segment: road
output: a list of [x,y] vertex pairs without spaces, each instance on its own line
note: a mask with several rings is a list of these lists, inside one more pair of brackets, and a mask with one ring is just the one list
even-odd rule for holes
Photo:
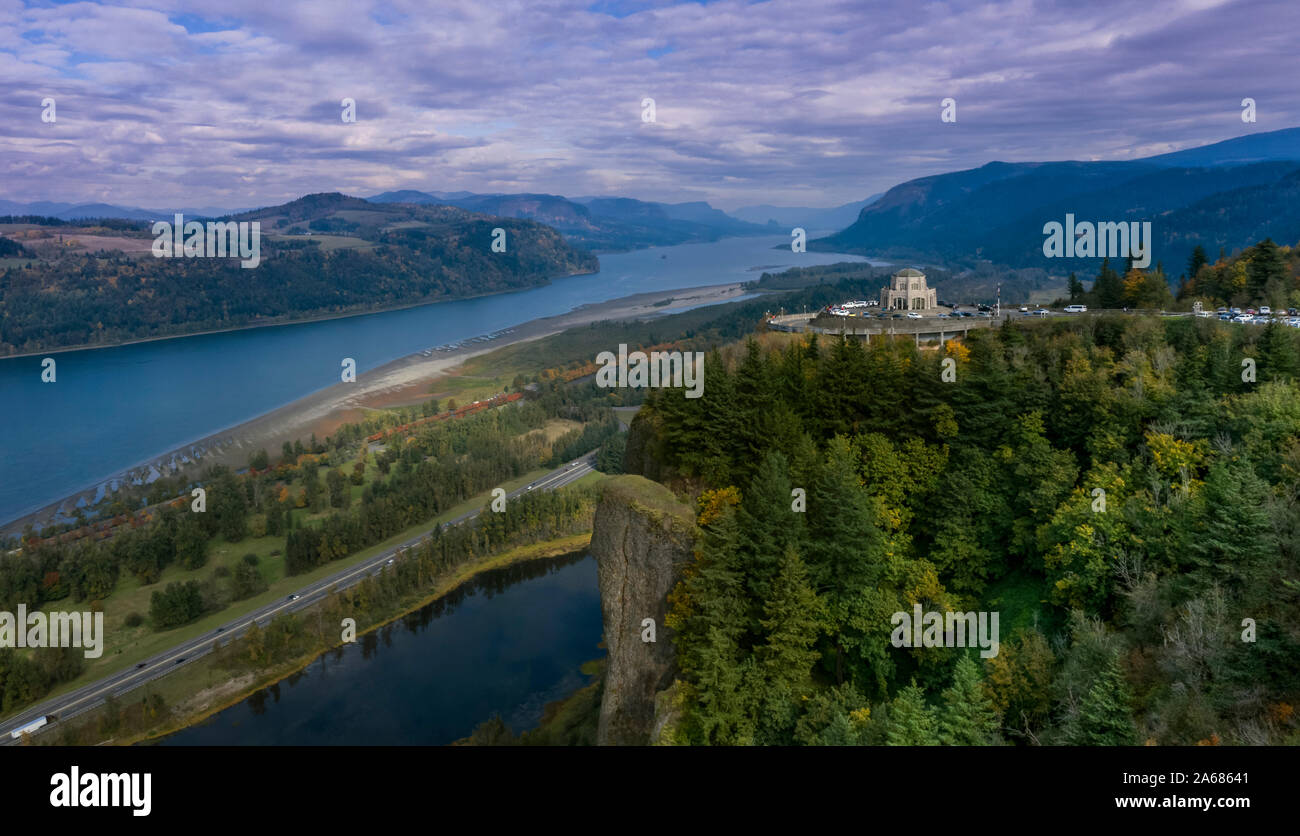
[[[303,587],[285,600],[268,604],[189,641],[184,642],[129,669],[112,674],[78,689],[48,700],[0,723],[0,745],[15,745],[20,742],[9,736],[11,732],[42,716],[52,715],[58,718],[41,729],[38,734],[101,704],[110,696],[117,697],[210,653],[214,642],[219,639],[225,644],[243,635],[254,621],[263,626],[280,613],[297,611],[324,599],[336,589],[345,589],[372,575],[377,575],[402,551],[423,541],[434,530],[432,525],[418,535],[368,560],[347,567],[325,578]],[[556,490],[592,472],[596,453],[593,451],[550,472],[530,485],[507,494],[507,500],[535,490]],[[461,524],[476,517],[481,511],[475,510],[442,524],[443,528]]]

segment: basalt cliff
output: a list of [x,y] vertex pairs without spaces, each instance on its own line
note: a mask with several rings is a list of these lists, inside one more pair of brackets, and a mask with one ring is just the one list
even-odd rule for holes
[[[680,579],[682,570],[692,559],[695,521],[690,507],[679,502],[667,488],[639,476],[621,476],[607,483],[595,513],[591,550],[597,561],[607,659],[597,738],[598,745],[645,745],[659,741],[664,724],[670,722],[671,702],[660,695],[673,685],[676,669],[671,631],[664,625],[668,607],[667,597]],[[654,640],[648,642],[650,626],[645,619],[653,620]]]

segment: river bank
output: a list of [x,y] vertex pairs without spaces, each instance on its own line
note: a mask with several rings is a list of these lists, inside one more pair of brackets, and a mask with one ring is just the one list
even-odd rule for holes
[[[210,654],[136,691],[160,695],[171,708],[161,722],[104,740],[83,738],[105,710],[102,706],[77,719],[75,743],[79,745],[99,744],[124,745],[162,742],[169,736],[201,723],[263,691],[298,676],[327,654],[339,652],[348,645],[336,644],[329,647],[318,647],[300,656],[255,673],[230,674],[218,666],[218,654]],[[518,547],[458,567],[436,580],[430,589],[411,596],[379,616],[377,621],[358,631],[355,644],[364,644],[368,636],[451,595],[489,573],[522,564],[575,557],[584,553],[590,541],[590,531]],[[39,736],[35,741],[38,745],[63,745],[67,742],[56,731]],[[137,701],[134,692],[121,698],[121,705],[130,705]],[[299,614],[306,618],[321,602]]]
[[[449,302],[479,299],[519,292],[520,288],[511,288],[491,292],[441,299],[427,299],[413,303],[354,309],[341,312],[298,316],[288,315],[240,325],[194,331],[179,331],[175,333],[100,343],[87,343],[9,354],[0,354],[0,361],[36,357],[44,357],[82,351],[110,349],[156,342],[214,335],[265,328],[316,323],[405,310]],[[544,287],[556,279],[598,274],[598,270],[559,274],[547,278],[545,282],[532,287]]]
[[194,475],[211,464],[222,464],[237,469],[246,465],[250,454],[262,448],[274,457],[284,442],[330,435],[345,423],[358,421],[367,411],[411,403],[429,395],[432,384],[452,374],[469,359],[511,345],[537,340],[576,327],[604,320],[640,319],[736,299],[746,294],[740,282],[653,291],[577,307],[564,314],[532,320],[478,342],[464,342],[451,349],[413,353],[358,375],[355,383],[338,383],[250,420],[158,454],[28,514],[0,525],[0,537],[19,535],[29,523],[37,528],[75,513],[78,503],[93,504],[108,484],[140,478],[153,469],[170,474],[173,462],[180,462],[178,472]]

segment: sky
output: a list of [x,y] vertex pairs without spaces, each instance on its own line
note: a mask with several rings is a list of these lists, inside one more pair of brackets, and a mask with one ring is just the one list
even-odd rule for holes
[[[831,206],[861,199],[912,178],[978,166],[990,161],[1129,159],[1300,124],[1300,5],[1294,0],[1240,0],[929,2],[925,0],[795,0],[692,2],[650,0],[369,2],[365,0],[62,3],[0,0],[0,199],[104,202],[150,208],[181,206],[240,208],[273,205],[313,192],[337,191],[360,196],[396,189],[624,196],[667,201],[707,200],[724,209],[756,204]],[[1256,100],[1256,122],[1242,122],[1242,98]],[[956,100],[956,121],[942,121],[942,99]],[[355,122],[343,121],[343,98],[355,100]],[[654,121],[647,121],[646,98],[654,99]]]

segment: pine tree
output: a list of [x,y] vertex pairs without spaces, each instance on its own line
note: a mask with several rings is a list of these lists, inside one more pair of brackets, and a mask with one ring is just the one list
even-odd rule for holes
[[1112,659],[1104,671],[1099,674],[1080,704],[1079,714],[1068,730],[1067,738],[1070,745],[1103,746],[1131,746],[1138,742],[1137,733],[1131,714],[1131,699],[1129,690],[1120,672],[1117,659]]
[[779,571],[766,604],[761,625],[767,636],[765,643],[756,649],[756,653],[762,673],[768,683],[787,687],[797,696],[809,685],[812,667],[819,654],[812,648],[823,626],[820,621],[821,605],[809,584],[806,568],[793,548],[787,548],[782,557]]
[[738,535],[734,505],[735,490],[706,493],[702,500],[707,506],[700,516],[702,532],[694,561],[689,567],[683,580],[670,596],[672,610],[666,623],[677,632],[676,645],[682,670],[692,673],[686,690],[686,735],[697,743],[733,744],[747,742],[753,735],[753,705],[757,700],[752,659],[743,658],[742,645],[747,632],[750,603],[744,590],[744,580],[737,549]]
[[1277,380],[1290,380],[1296,378],[1298,362],[1295,344],[1290,330],[1276,321],[1269,321],[1260,335],[1258,343],[1259,363],[1259,377],[1260,381]]
[[1232,584],[1243,584],[1252,578],[1257,568],[1277,553],[1268,510],[1269,487],[1247,463],[1218,461],[1212,465],[1205,481],[1193,530],[1187,534],[1188,554],[1203,584],[1213,581],[1225,581]]
[[926,705],[922,690],[913,682],[910,686],[903,688],[891,703],[889,710],[888,726],[885,736],[886,745],[895,746],[929,746],[938,745],[935,722],[932,709]]
[[967,654],[959,657],[955,667],[952,685],[942,692],[944,707],[938,717],[938,738],[945,745],[991,745],[998,742],[999,715],[984,691],[978,666]]
[[1268,295],[1278,290],[1288,277],[1289,273],[1285,259],[1276,244],[1269,237],[1252,248],[1246,268],[1247,280],[1247,291],[1252,301],[1268,301]]
[[1108,258],[1103,260],[1103,263],[1093,287],[1093,293],[1096,298],[1098,307],[1105,309],[1119,308],[1123,305],[1124,289],[1121,276],[1112,269]]
[[880,575],[885,543],[883,533],[877,525],[877,502],[860,487],[852,450],[846,438],[837,435],[829,444],[824,465],[808,496],[808,519],[810,542],[807,551],[809,568],[816,589],[827,592],[834,601],[844,601],[868,586],[874,586]]
[[1075,301],[1084,296],[1086,290],[1081,282],[1073,271],[1069,274],[1068,283],[1069,295],[1071,302]]
[[1209,263],[1204,247],[1198,244],[1195,247],[1189,259],[1187,270],[1187,277],[1190,282],[1194,283],[1201,268]]
[[756,601],[768,599],[771,584],[778,570],[784,553],[791,547],[798,547],[803,538],[805,514],[792,510],[792,490],[785,456],[774,450],[765,455],[737,511],[741,548],[747,554],[750,584]]

